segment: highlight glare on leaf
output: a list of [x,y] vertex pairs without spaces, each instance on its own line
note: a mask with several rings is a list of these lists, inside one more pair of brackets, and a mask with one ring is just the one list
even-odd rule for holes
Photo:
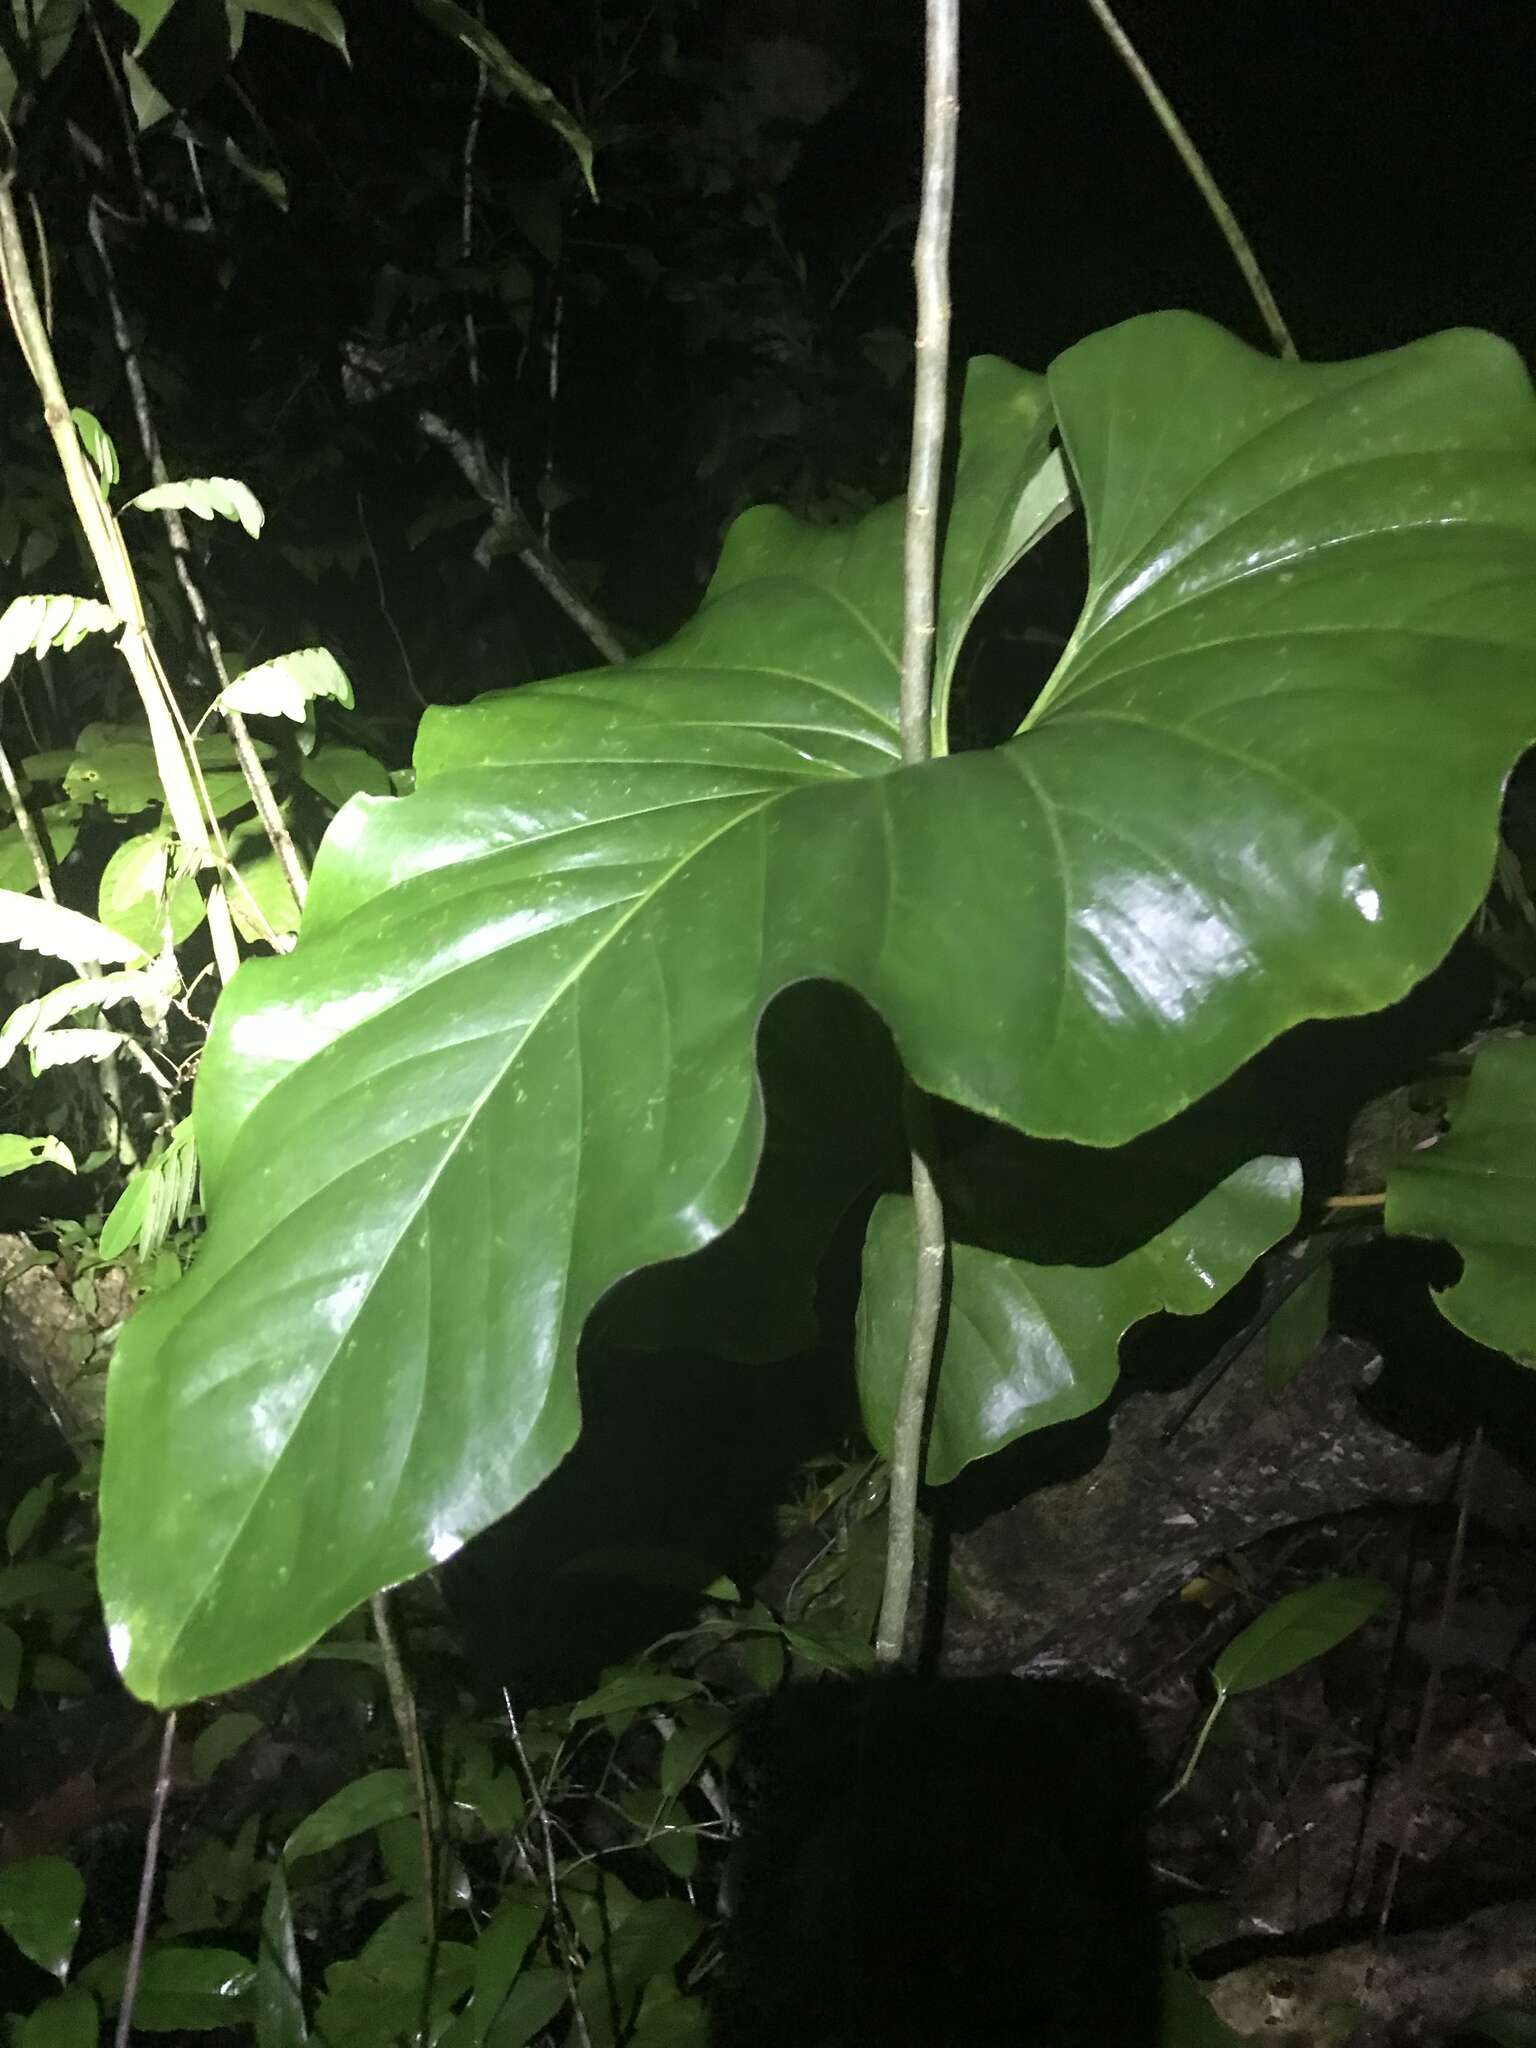
[[295,952],[245,964],[219,1003],[194,1102],[210,1227],[189,1273],[129,1323],[110,1374],[99,1574],[116,1653],[131,1687],[160,1702],[228,1688],[299,1652],[359,1601],[447,1556],[547,1477],[579,1429],[575,1350],[590,1311],[625,1274],[700,1250],[743,1211],[765,1135],[755,1042],[766,1007],[801,981],[839,982],[880,1014],[919,1087],[1019,1132],[1105,1148],[1185,1111],[1291,1025],[1392,1003],[1443,957],[1486,889],[1507,771],[1536,735],[1536,404],[1519,358],[1489,337],[1457,332],[1358,363],[1300,364],[1267,359],[1193,316],[1158,315],[1089,338],[1037,379],[986,358],[968,376],[940,595],[940,671],[952,672],[967,620],[1059,508],[1057,429],[1090,525],[1085,614],[1025,731],[996,749],[902,767],[898,739],[902,507],[822,530],[762,507],[736,522],[702,610],[669,644],[629,664],[427,713],[408,799],[354,798],[326,835]]
[[118,631],[123,623],[110,607],[96,600],[61,594],[31,594],[13,599],[0,616],[0,681],[8,676],[18,656],[27,651],[40,655],[54,647],[71,652],[89,633]]
[[217,517],[240,524],[252,539],[259,537],[265,518],[264,510],[249,487],[237,479],[211,477],[171,482],[151,487],[128,501],[124,509],[156,510],[178,509],[207,520]]

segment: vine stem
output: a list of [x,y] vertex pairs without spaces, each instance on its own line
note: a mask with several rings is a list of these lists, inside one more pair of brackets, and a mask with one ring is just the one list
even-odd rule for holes
[[[912,446],[904,535],[904,602],[900,700],[902,762],[913,767],[931,759],[932,686],[938,593],[939,517],[945,441],[950,320],[949,262],[959,118],[959,0],[927,0],[922,195],[914,256],[917,308]],[[888,1543],[875,1650],[877,1663],[888,1668],[901,1660],[913,1576],[925,1422],[941,1311],[947,1240],[942,1205],[930,1166],[928,1126],[919,1090],[909,1085],[905,1099],[914,1223],[913,1300],[892,1444]]]
[[207,899],[208,926],[222,980],[228,980],[238,965],[238,949],[218,867],[214,841],[194,777],[196,754],[183,745],[184,726],[151,639],[136,579],[119,529],[83,451],[59,373],[43,313],[38,304],[14,201],[14,167],[0,171],[0,275],[8,317],[43,406],[44,419],[62,468],[76,518],[89,549],[108,604],[123,624],[118,644],[144,708],[167,809],[195,867],[216,870]]
[[1292,361],[1298,356],[1296,346],[1254,252],[1231,207],[1194,142],[1106,0],[1086,1],[1185,165],[1225,239],[1243,275],[1279,355]]
[[114,2037],[114,2048],[129,2048],[132,2036],[132,2022],[147,1941],[149,1918],[153,1899],[159,1844],[170,1789],[177,1717],[174,1709],[165,1717],[134,1920]]
[[[141,447],[155,484],[164,486],[170,479],[137,351],[118,290],[116,273],[103,224],[103,210],[94,195],[87,209],[88,232],[101,269],[114,335],[130,395]],[[298,905],[302,908],[307,896],[307,877],[278,801],[241,712],[219,700],[218,709],[233,742],[236,757],[269,842]],[[230,683],[220,642],[201,588],[192,570],[193,554],[183,515],[175,505],[162,506],[162,517],[177,577],[207,656],[221,700]],[[147,194],[141,183],[141,202],[147,210]]]

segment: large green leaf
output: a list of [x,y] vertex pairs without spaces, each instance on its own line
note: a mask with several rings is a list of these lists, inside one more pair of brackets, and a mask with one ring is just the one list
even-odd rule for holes
[[[1052,367],[1049,394],[1089,515],[1093,570],[1085,619],[1027,732],[1000,749],[902,769],[896,742],[902,508],[829,532],[759,509],[736,523],[704,609],[668,646],[629,665],[427,714],[409,799],[354,799],[326,835],[296,952],[245,966],[221,1002],[194,1109],[211,1229],[191,1274],[130,1324],[110,1379],[101,1584],[119,1658],[134,1689],[161,1701],[231,1686],[303,1648],[357,1600],[444,1557],[542,1480],[577,1433],[574,1348],[591,1305],[625,1273],[706,1245],[743,1209],[762,1140],[754,1035],[775,993],[806,978],[845,982],[882,1014],[913,1077],[929,1091],[1036,1134],[1113,1144],[1176,1113],[1295,1020],[1369,1010],[1397,998],[1444,953],[1487,881],[1502,779],[1536,731],[1536,407],[1514,354],[1485,335],[1453,334],[1359,364],[1276,364],[1189,315],[1145,318],[1082,343]],[[1062,505],[1045,385],[991,359],[971,366],[941,593],[941,683],[981,597]]]
[[1453,1115],[1450,1133],[1429,1149],[1399,1158],[1388,1171],[1385,1221],[1390,1232],[1447,1239],[1463,1257],[1462,1278],[1433,1296],[1441,1312],[1468,1336],[1529,1366],[1536,1366],[1536,1038],[1491,1040],[1477,1054],[1463,1103]]
[[[944,1484],[970,1462],[998,1450],[1021,1436],[1085,1414],[1108,1398],[1118,1377],[1120,1340],[1133,1324],[1163,1309],[1190,1316],[1215,1304],[1294,1223],[1300,1206],[1301,1170],[1296,1160],[1267,1156],[1239,1168],[1185,1213],[1139,1245],[1102,1265],[1036,1264],[959,1241],[952,1244],[949,1295],[924,1475],[930,1483]],[[866,1239],[857,1346],[859,1386],[866,1428],[877,1449],[889,1454],[901,1380],[915,1277],[911,1198],[888,1196],[876,1206]]]

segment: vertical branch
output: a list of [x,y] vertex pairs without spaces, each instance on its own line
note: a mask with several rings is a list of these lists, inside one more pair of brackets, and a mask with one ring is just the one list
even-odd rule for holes
[[[195,751],[183,742],[185,727],[152,643],[137,583],[120,531],[82,449],[36,294],[14,201],[14,169],[0,171],[0,270],[8,316],[37,392],[79,525],[89,548],[107,602],[123,624],[117,647],[127,664],[146,717],[166,805],[176,831],[197,868],[217,867],[217,858],[198,788]],[[221,978],[228,981],[238,965],[238,949],[222,886],[216,879],[207,897],[209,929]]]
[[435,1942],[437,1893],[433,1844],[439,1818],[435,1790],[431,1780],[413,1694],[405,1670],[388,1609],[387,1594],[380,1592],[371,1597],[370,1613],[380,1652],[390,1705],[400,1743],[412,1778],[417,1804],[423,1872],[423,1903],[429,1942]]
[[[903,761],[911,766],[930,759],[932,676],[938,596],[939,506],[945,440],[950,313],[948,273],[959,115],[959,0],[927,0],[922,199],[914,260],[917,294],[914,418],[905,530],[903,643],[900,688],[900,723]],[[883,1667],[900,1662],[915,1559],[917,1503],[922,1468],[924,1427],[941,1311],[946,1245],[943,1209],[928,1161],[928,1129],[919,1092],[909,1085],[906,1111],[915,1240],[913,1302],[892,1444],[888,1552],[874,1654]]]
[[[130,394],[141,447],[155,484],[164,485],[170,479],[137,352],[121,300],[99,205],[93,198],[87,210],[88,232],[101,268],[114,335]],[[302,908],[307,897],[307,877],[275,793],[241,713],[222,701],[218,707],[234,746],[238,762],[267,837],[298,905]],[[193,555],[183,516],[178,508],[168,504],[161,511],[176,574],[221,696],[230,687],[221,644],[192,565]]]
[[[475,161],[488,85],[488,70],[483,58],[477,61],[476,88],[461,155],[460,260],[467,272],[473,256],[474,242]],[[472,300],[467,300],[464,315],[467,374],[473,397],[477,438],[482,430],[482,390],[478,327]],[[483,0],[477,11],[477,18],[483,22]]]
[[1229,246],[1280,356],[1294,360],[1298,352],[1255,254],[1233,212],[1195,144],[1112,11],[1107,0],[1088,0],[1089,6],[1184,163]]
[[929,721],[937,606],[939,509],[946,422],[950,312],[948,272],[958,130],[958,0],[927,0],[924,144],[921,208],[914,257],[917,303],[913,427],[904,541],[904,625],[900,689],[900,724],[903,761],[924,762],[932,754]]

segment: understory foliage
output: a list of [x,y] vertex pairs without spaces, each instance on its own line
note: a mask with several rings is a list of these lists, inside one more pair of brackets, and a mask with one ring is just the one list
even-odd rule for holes
[[[473,10],[416,0],[381,46],[439,70],[410,162],[348,106],[348,26],[330,0],[121,1],[111,37],[80,0],[0,13],[8,304],[49,425],[6,419],[0,672],[9,678],[0,934],[11,943],[1,1175],[22,1175],[3,1267],[21,1372],[0,1590],[0,1708],[115,1715],[73,1807],[50,1766],[5,1802],[0,1924],[23,1968],[4,1994],[18,2048],[94,2043],[124,1999],[137,1834],[119,1823],[171,1789],[181,1813],[132,2008],[146,2031],[252,2028],[262,2048],[429,2038],[452,2047],[705,2043],[728,1962],[754,1717],[788,1685],[866,1682],[913,1273],[907,1138],[917,1100],[950,1232],[945,1314],[923,1473],[930,1486],[1110,1401],[1135,1326],[1206,1312],[1298,1232],[1314,1257],[1286,1360],[1320,1336],[1343,1205],[1460,1255],[1437,1309],[1514,1372],[1536,1366],[1532,859],[1509,780],[1536,733],[1536,397],[1508,345],[1465,330],[1340,364],[1275,361],[1193,313],[1134,317],[1028,369],[985,355],[965,367],[941,560],[930,761],[904,765],[899,730],[905,509],[874,446],[908,370],[906,343],[830,320],[866,251],[818,309],[774,211],[783,123],[810,127],[844,89],[829,71],[771,119],[719,51],[679,58],[686,7],[606,15],[556,95]],[[555,1475],[583,1433],[582,1361],[705,1355],[725,1375],[824,1347],[867,1441],[807,1468],[777,1532],[809,1543],[787,1590],[660,1545],[561,1566],[681,1594],[687,1622],[567,1695],[491,1684],[458,1644],[435,1574]],[[1255,1062],[1296,1027],[1386,1010],[1426,981],[1470,927],[1495,993],[1427,1089],[1435,1142],[1388,1144],[1366,1196],[1319,1184],[1257,1090]],[[714,556],[703,593],[600,567],[593,451],[558,455],[561,335],[593,386],[640,303],[700,372],[683,555]],[[1078,623],[995,745],[961,681],[1006,579],[1071,522],[1088,558]],[[1218,1659],[1186,1782],[1230,1701],[1323,1657],[1385,1610],[1389,1588],[1359,1571],[1251,1599]],[[370,219],[317,218],[315,136],[266,127],[261,90],[284,72],[249,32],[333,64],[313,93],[372,169]],[[71,247],[91,282],[53,307],[13,198],[50,195],[67,151],[93,191]],[[452,647],[434,622],[510,557],[548,596]],[[292,262],[307,218],[333,253],[355,232],[379,243],[258,321],[276,250]],[[1172,1947],[1167,2044],[1220,2037]],[[190,307],[180,349],[143,329],[158,259]],[[629,81],[645,62],[678,118],[637,118]],[[211,381],[198,355],[238,337],[255,373]],[[616,246],[586,236],[611,163]]]

